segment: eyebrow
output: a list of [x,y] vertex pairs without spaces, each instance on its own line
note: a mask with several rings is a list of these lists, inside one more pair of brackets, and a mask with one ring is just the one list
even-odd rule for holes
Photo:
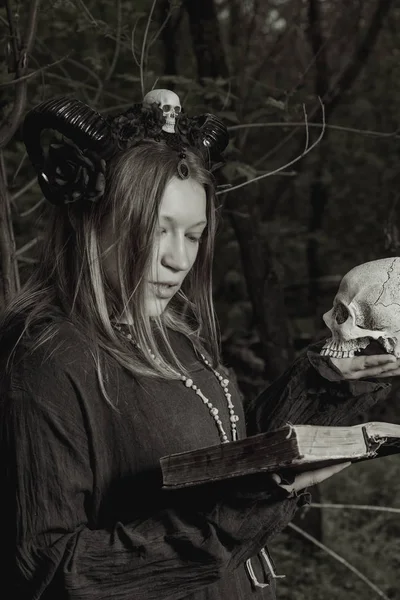
[[[177,222],[174,218],[174,217],[166,215],[160,215],[160,219],[163,219],[168,222],[173,224],[177,224]],[[190,226],[191,227],[195,227],[208,224],[206,220],[202,220],[195,224]]]

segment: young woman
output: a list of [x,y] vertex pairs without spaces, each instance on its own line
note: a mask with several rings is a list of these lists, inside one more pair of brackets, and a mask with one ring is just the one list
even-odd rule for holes
[[[164,131],[165,106],[135,106],[125,114],[107,121],[77,100],[61,99],[40,105],[26,116],[24,139],[49,206],[47,238],[35,273],[2,315],[0,331],[0,487],[2,491],[2,585],[17,600],[93,599],[146,600],[161,599],[225,600],[274,599],[276,574],[265,543],[288,523],[309,496],[301,490],[334,474],[343,467],[333,467],[299,475],[292,481],[260,474],[184,491],[163,492],[159,460],[163,455],[231,441],[290,422],[333,424],[350,421],[356,414],[387,394],[388,384],[354,379],[399,373],[394,357],[360,357],[335,364],[311,350],[257,400],[246,421],[238,389],[221,363],[212,300],[211,273],[215,227],[214,188],[210,168],[227,143],[226,129],[212,114],[190,120],[182,115],[175,123],[175,132]],[[39,141],[43,129],[58,129],[65,137],[44,153]]]

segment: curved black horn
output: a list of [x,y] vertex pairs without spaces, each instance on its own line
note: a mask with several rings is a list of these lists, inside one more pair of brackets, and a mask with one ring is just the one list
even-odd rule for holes
[[116,142],[114,142],[109,124],[102,115],[79,100],[64,97],[46,101],[38,105],[28,112],[25,118],[22,131],[23,139],[29,157],[38,174],[39,183],[45,195],[48,187],[45,172],[43,175],[43,167],[45,159],[41,142],[41,134],[44,130],[52,129],[71,139],[81,148],[94,151],[102,158],[107,159],[113,154],[116,148]]
[[198,140],[202,147],[206,149],[211,159],[220,155],[226,148],[229,142],[229,134],[227,129],[223,122],[213,114],[207,113],[197,118],[201,121],[203,121],[198,134]]
[[34,166],[40,170],[44,160],[43,151],[40,141],[40,134],[47,129],[53,129],[73,140],[81,147],[95,151],[103,158],[107,159],[114,151],[116,146],[113,141],[109,124],[102,115],[77,99],[65,98],[60,98],[43,102],[34,108],[26,115],[23,126],[23,139],[30,159]]

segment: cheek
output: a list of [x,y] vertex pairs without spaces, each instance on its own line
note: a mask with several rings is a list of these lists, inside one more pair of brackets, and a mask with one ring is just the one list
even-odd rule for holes
[[193,248],[190,249],[189,254],[191,264],[191,268],[192,267],[196,260],[199,254],[200,249],[200,245],[198,244],[193,244]]
[[161,250],[159,244],[156,244],[153,248],[150,261],[149,264],[149,270],[153,273],[157,273],[158,269],[158,264],[160,261]]

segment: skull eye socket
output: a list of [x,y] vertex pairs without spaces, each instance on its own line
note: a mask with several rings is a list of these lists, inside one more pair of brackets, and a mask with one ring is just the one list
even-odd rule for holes
[[181,111],[181,107],[179,106],[175,106],[174,108],[175,114],[179,114]]
[[342,304],[340,303],[336,305],[334,312],[334,316],[336,323],[340,325],[344,323],[348,318],[349,317],[349,313],[348,309]]
[[163,105],[162,108],[163,111],[168,112],[171,110],[171,105],[167,104],[165,105]]
[[363,322],[365,323],[362,325],[356,323],[357,327],[369,331],[385,331],[385,328],[383,327],[379,327],[372,321],[368,323]]

